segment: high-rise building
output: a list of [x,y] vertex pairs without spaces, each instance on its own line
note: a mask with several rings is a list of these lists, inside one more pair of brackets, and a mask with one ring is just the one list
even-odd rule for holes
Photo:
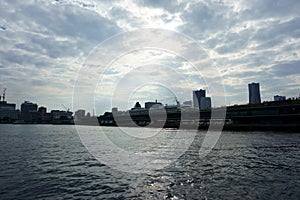
[[261,102],[260,92],[259,83],[250,83],[252,84],[248,84],[249,96],[249,104],[260,104]]
[[193,93],[193,106],[196,108],[200,108],[201,97],[206,97],[206,91],[201,89],[199,90],[194,90]]

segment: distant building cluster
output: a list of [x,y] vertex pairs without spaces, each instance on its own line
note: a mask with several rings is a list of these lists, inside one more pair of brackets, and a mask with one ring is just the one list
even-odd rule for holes
[[[76,111],[73,118],[72,113],[68,109],[64,111],[58,110],[52,110],[49,112],[47,112],[47,108],[42,106],[40,107],[35,103],[29,101],[25,101],[20,105],[20,110],[16,109],[16,104],[5,101],[5,95],[6,87],[0,95],[0,123],[14,123],[37,124],[73,124],[75,120],[76,124],[89,125],[97,125],[96,118],[93,110],[93,116],[88,112],[86,115],[86,111],[82,109]],[[139,112],[149,112],[150,109],[159,109],[164,108],[168,110],[174,110],[182,108],[188,109],[203,110],[203,111],[212,109],[212,104],[211,97],[206,97],[206,89],[201,89],[192,91],[192,96],[193,100],[184,101],[181,105],[175,96],[176,105],[164,105],[160,102],[156,101],[145,102],[144,108],[138,101],[130,111]],[[260,91],[260,87],[259,83],[248,83],[249,100],[249,104],[256,106],[255,104],[262,104],[261,100]],[[287,99],[286,96],[274,95],[274,102],[266,102],[270,105],[274,105],[288,103],[296,98],[290,99],[292,98]],[[118,111],[118,107],[113,107],[111,113],[107,112],[109,114],[117,113],[121,114],[128,111]]]
[[[141,106],[139,102],[136,102],[135,106],[130,110],[139,110],[144,109],[148,110],[152,108],[162,108],[164,107],[162,103],[157,101],[158,100],[151,102],[145,102],[144,107]],[[113,107],[112,112],[118,112],[118,108],[114,108]]]
[[86,113],[85,115],[86,111],[82,109],[80,109],[76,111],[75,112],[74,116],[75,120],[81,120],[92,117],[90,113],[91,112],[87,112],[87,115]]
[[68,111],[55,110],[51,110],[51,112],[47,112],[47,108],[45,107],[38,107],[38,105],[29,101],[26,101],[21,104],[21,110],[16,109],[16,104],[7,103],[7,101],[1,101],[0,104],[0,122],[3,123],[8,123],[41,124],[71,124],[73,123],[73,119],[72,112]]
[[83,109],[78,109],[80,110],[75,111],[74,116],[74,122],[78,125],[99,125],[97,119],[94,115],[94,111],[93,110],[93,115],[92,117],[90,112],[85,113],[87,112]]

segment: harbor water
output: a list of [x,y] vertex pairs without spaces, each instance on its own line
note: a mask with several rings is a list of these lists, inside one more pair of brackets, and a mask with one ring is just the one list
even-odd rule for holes
[[[198,131],[193,142],[185,152],[176,160],[164,168],[142,173],[131,173],[112,168],[94,157],[84,146],[74,126],[70,125],[22,125],[0,124],[0,199],[300,199],[300,133],[282,132],[223,132],[217,143],[207,156],[200,158],[199,153],[202,140],[206,133],[205,131]],[[113,134],[119,128],[115,127],[104,127],[103,131]],[[82,129],[92,133],[96,127],[84,126]],[[183,137],[191,130],[180,130]],[[130,146],[134,145],[124,141],[125,145]],[[143,129],[135,129],[140,132]],[[166,159],[163,155],[160,159]]]

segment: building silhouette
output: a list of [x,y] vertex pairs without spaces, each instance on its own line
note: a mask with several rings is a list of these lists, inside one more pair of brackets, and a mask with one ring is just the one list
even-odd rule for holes
[[86,111],[82,109],[75,111],[75,116],[74,114],[75,120],[86,118],[85,117],[85,113]]
[[211,98],[209,97],[201,97],[200,102],[200,110],[209,109],[211,108]]
[[200,110],[209,109],[211,108],[211,99],[210,97],[206,97],[206,90],[200,89],[201,90],[197,90],[193,91],[193,107],[195,108],[199,108]]
[[286,96],[281,96],[277,95],[275,96],[274,97],[274,101],[285,101],[286,100]]
[[140,103],[138,102],[137,101],[133,109],[140,109],[141,107]]
[[162,103],[157,101],[157,100],[154,102],[145,102],[145,107],[146,109],[150,109],[151,107],[156,108],[163,107]]
[[42,106],[43,107],[39,107],[38,110],[39,113],[43,114],[47,113],[47,108]]
[[70,124],[74,123],[74,120],[72,114],[73,116],[73,112],[67,111],[55,110],[51,110],[51,113],[50,111],[52,118],[52,124]]
[[23,122],[30,123],[28,122],[33,122],[37,121],[38,115],[38,110],[37,112],[38,105],[34,103],[27,101],[25,101],[25,102],[21,104],[21,119],[25,121]]
[[16,104],[12,103],[7,103],[7,101],[0,101],[0,122],[6,122],[6,123],[14,121],[18,119],[20,114],[20,111],[18,110],[16,110]]
[[45,123],[50,123],[52,119],[52,117],[50,113],[47,113],[47,108],[42,106],[43,107],[39,107],[38,110],[39,119],[38,117],[38,123],[42,123],[47,124]]
[[201,89],[199,90],[194,90],[193,93],[193,104],[194,108],[200,108],[201,98],[202,97],[206,97],[206,91]]
[[252,84],[248,84],[249,98],[249,104],[260,104],[261,102],[260,92],[260,88],[259,83],[250,83]]

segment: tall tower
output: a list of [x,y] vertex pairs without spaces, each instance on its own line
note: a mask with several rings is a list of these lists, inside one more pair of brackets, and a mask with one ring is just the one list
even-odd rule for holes
[[197,90],[193,91],[193,106],[196,108],[200,108],[201,97],[206,97],[206,91],[201,89],[199,90]]
[[249,96],[249,104],[260,104],[261,102],[260,92],[259,83],[250,83],[252,84],[248,84]]

